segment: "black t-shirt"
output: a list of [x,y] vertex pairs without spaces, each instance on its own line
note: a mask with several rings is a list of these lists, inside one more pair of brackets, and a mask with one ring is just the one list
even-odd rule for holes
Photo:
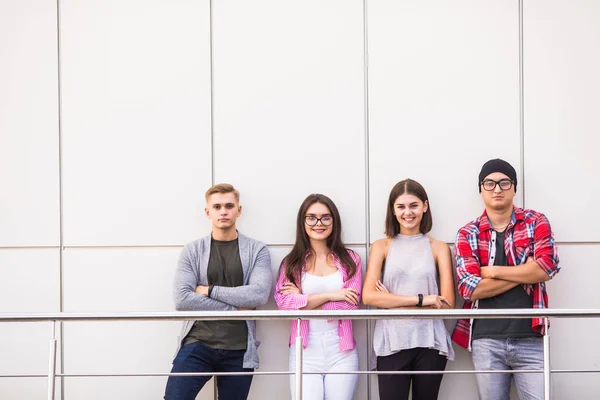
[[[201,342],[212,348],[227,350],[246,350],[248,330],[245,321],[196,321],[184,341],[184,345],[196,342]],[[229,287],[243,286],[243,270],[240,257],[238,239],[231,241],[220,241],[211,238],[211,247],[207,273],[209,285]]]
[[[474,320],[472,335],[473,340],[484,338],[514,338],[533,337],[542,336],[532,330],[532,319],[508,318],[506,319],[484,319]],[[517,286],[496,296],[479,300],[478,309],[533,308],[533,298],[528,295],[522,284]],[[507,266],[508,262],[504,247],[505,232],[496,232],[496,250],[495,254],[490,256],[490,261],[493,261],[493,265]]]

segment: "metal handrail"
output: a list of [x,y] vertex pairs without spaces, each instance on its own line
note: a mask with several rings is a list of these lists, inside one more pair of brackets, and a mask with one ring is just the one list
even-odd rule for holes
[[[507,309],[469,310],[445,309],[439,310],[405,309],[397,310],[376,309],[372,310],[351,310],[335,311],[313,310],[299,311],[271,310],[233,311],[224,312],[215,311],[100,313],[0,313],[0,322],[53,322],[53,336],[50,343],[49,370],[48,375],[5,375],[0,377],[48,377],[48,400],[54,400],[55,377],[154,376],[214,376],[243,374],[248,375],[295,375],[295,391],[296,399],[302,399],[302,376],[310,373],[302,372],[302,340],[299,327],[301,319],[347,319],[358,320],[415,318],[420,319],[451,319],[474,318],[488,319],[507,318],[545,318],[546,329],[550,317],[565,318],[600,318],[600,309]],[[93,321],[173,321],[196,320],[222,320],[225,314],[228,320],[297,320],[298,326],[295,343],[296,349],[296,358],[295,371],[236,373],[165,373],[119,374],[56,374],[56,322]],[[544,373],[544,398],[550,400],[551,373],[587,372],[596,373],[600,370],[550,370],[550,359],[549,334],[544,337],[544,370],[498,371],[374,371],[348,371],[343,373],[367,375],[374,374],[399,374],[408,373],[433,374],[518,373]]]
[[446,319],[481,318],[487,319],[506,318],[549,318],[553,317],[564,318],[600,318],[600,309],[493,309],[481,310],[452,309],[430,310],[417,309],[403,310],[373,309],[371,310],[348,310],[336,311],[314,310],[262,310],[240,311],[187,311],[165,312],[95,313],[77,313],[73,312],[51,313],[0,313],[0,323],[4,322],[85,321],[149,321],[222,320],[225,314],[228,320],[284,320],[307,319],[347,319],[358,320],[381,319],[399,319],[406,318],[429,319],[433,318]]

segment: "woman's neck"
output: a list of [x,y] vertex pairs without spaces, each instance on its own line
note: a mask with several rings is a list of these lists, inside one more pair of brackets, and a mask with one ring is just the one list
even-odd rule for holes
[[416,236],[421,234],[420,229],[420,227],[416,227],[415,229],[402,229],[402,227],[401,226],[399,234],[406,236]]
[[327,245],[326,241],[322,240],[312,240],[310,241],[311,251],[312,255],[317,259],[325,258],[329,255],[330,251],[330,250],[327,246]]

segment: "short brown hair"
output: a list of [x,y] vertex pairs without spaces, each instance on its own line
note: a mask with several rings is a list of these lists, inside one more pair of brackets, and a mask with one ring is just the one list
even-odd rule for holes
[[428,207],[427,212],[424,213],[419,227],[420,233],[425,234],[431,230],[432,226],[432,219],[431,206],[429,203],[427,194],[423,186],[419,183],[411,179],[405,179],[405,180],[398,182],[392,189],[389,196],[385,221],[385,233],[387,237],[392,238],[396,236],[400,231],[400,225],[394,213],[394,203],[397,198],[405,193],[413,195],[420,199],[423,203],[428,202]]
[[240,194],[239,191],[234,188],[231,184],[221,183],[222,184],[218,184],[214,185],[207,190],[205,194],[205,198],[208,203],[208,201],[209,197],[214,194],[219,193],[225,194],[228,193],[233,193],[235,197],[237,202],[239,203]]

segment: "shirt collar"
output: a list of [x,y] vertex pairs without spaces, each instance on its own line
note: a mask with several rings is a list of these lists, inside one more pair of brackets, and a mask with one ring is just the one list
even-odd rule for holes
[[[511,221],[508,225],[506,229],[513,227],[518,222],[524,221],[525,217],[524,213],[522,209],[513,205],[513,211]],[[483,213],[480,217],[480,225],[479,223],[480,232],[491,230],[492,228],[491,224],[487,216],[487,212],[485,209]]]

